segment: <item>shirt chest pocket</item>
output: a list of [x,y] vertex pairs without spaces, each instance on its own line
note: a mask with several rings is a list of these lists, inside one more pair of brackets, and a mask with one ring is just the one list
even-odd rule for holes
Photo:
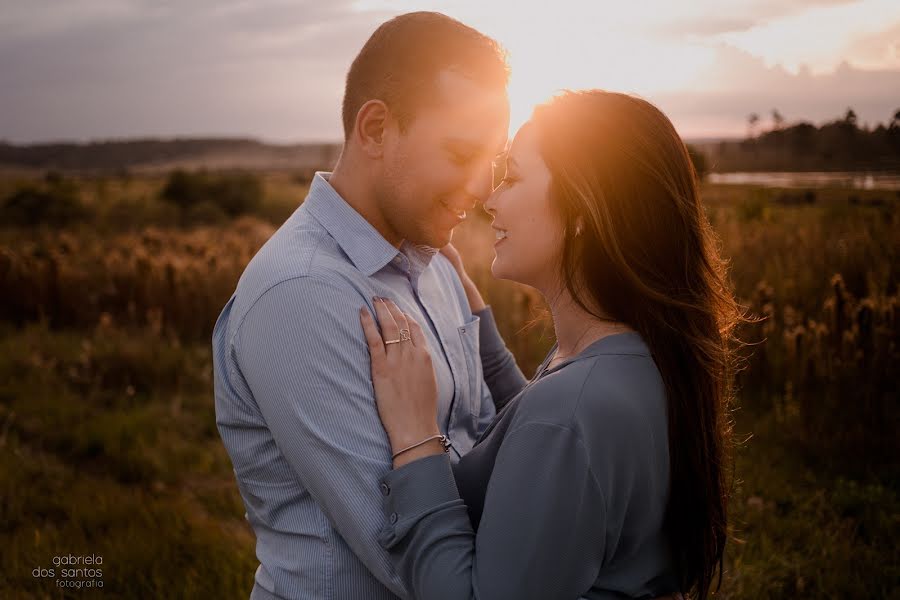
[[479,333],[480,317],[474,316],[472,321],[458,327],[458,333],[460,338],[465,370],[461,384],[459,388],[464,396],[464,405],[473,416],[477,417],[481,411],[481,394],[483,382],[483,372],[480,356]]

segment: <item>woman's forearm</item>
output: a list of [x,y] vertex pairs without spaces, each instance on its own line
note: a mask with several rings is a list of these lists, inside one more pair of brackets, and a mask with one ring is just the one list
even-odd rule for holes
[[469,303],[470,309],[473,313],[483,310],[486,306],[486,305],[476,285],[466,273],[460,277]]

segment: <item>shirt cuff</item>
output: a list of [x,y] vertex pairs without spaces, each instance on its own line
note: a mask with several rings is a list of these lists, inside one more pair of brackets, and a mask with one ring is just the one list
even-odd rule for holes
[[379,540],[383,547],[389,549],[403,539],[410,530],[422,519],[433,513],[457,505],[465,505],[460,497],[453,474],[448,454],[443,453],[438,455],[429,456],[416,460],[390,472],[383,478],[380,486],[383,497],[384,524],[379,536]]
[[480,353],[482,357],[492,356],[507,350],[506,345],[497,327],[491,306],[487,305],[484,309],[472,313],[480,318],[479,332]]

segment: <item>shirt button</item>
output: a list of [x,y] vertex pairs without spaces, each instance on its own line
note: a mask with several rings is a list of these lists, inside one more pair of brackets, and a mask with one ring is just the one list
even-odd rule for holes
[[381,483],[381,491],[384,496],[388,496],[390,493],[390,487],[385,483]]
[[398,516],[396,512],[390,514],[390,523],[392,524],[396,524],[398,520]]
[[464,327],[462,327],[461,330],[462,333],[465,333],[466,332],[466,328]]

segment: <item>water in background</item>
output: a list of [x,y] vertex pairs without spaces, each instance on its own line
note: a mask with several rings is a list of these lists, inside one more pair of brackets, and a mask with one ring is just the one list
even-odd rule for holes
[[900,190],[900,174],[871,173],[861,172],[732,172],[728,173],[710,173],[707,178],[710,183],[721,184],[759,185],[766,187],[795,188],[824,187],[844,187],[852,189],[880,190]]

